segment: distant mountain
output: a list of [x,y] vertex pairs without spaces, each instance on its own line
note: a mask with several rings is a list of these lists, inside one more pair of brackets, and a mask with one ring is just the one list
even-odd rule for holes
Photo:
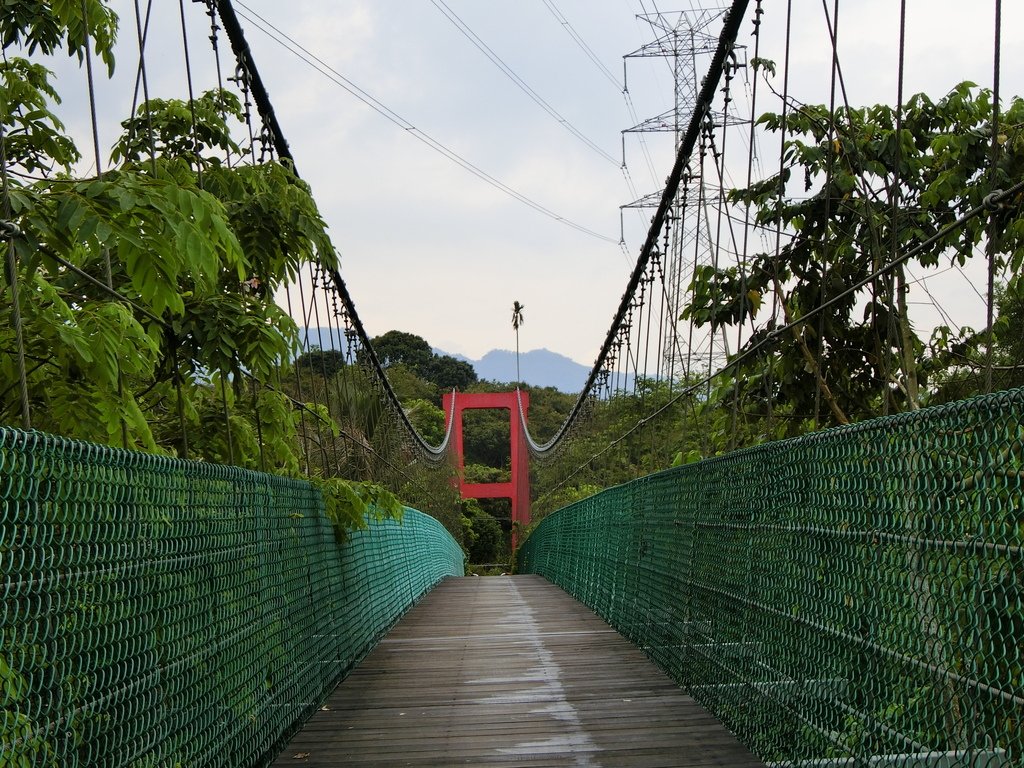
[[303,349],[319,348],[324,350],[337,349],[344,349],[346,345],[343,333],[340,329],[323,327],[312,327],[304,328],[300,327],[298,331]]
[[[531,386],[544,387],[553,387],[565,393],[575,393],[581,390],[591,369],[565,356],[542,348],[520,354],[520,379]],[[451,355],[472,364],[479,378],[501,382],[512,382],[516,380],[516,356],[514,351],[506,350],[491,350],[479,360],[474,360],[461,355]],[[439,350],[434,351],[439,354],[449,354]]]
[[[582,388],[591,369],[565,356],[543,348],[520,353],[520,371],[522,381],[532,386],[543,387],[553,387],[565,393],[578,393]],[[491,350],[478,361],[458,354],[450,355],[455,358],[472,364],[479,378],[499,382],[512,382],[516,380],[516,356],[513,350]],[[334,329],[311,327],[300,332],[305,346],[326,349],[342,348],[345,342]],[[435,354],[446,355],[451,354],[434,347]]]

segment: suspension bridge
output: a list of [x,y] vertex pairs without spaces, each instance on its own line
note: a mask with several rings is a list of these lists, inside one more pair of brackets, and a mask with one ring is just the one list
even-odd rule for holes
[[[147,49],[160,21],[137,1],[120,21],[138,39],[133,108],[107,162],[100,153],[97,80],[112,58],[117,19],[102,0],[3,11],[3,312],[0,450],[0,768],[79,766],[487,765],[994,768],[1024,765],[1024,404],[1013,337],[1013,294],[1022,257],[1024,105],[1001,94],[1002,2],[993,3],[991,90],[963,84],[940,101],[904,96],[907,2],[894,19],[896,106],[864,111],[848,104],[840,22],[853,18],[841,3],[733,1],[728,8],[646,16],[659,39],[629,56],[671,56],[675,109],[622,134],[672,130],[672,164],[663,190],[622,207],[654,210],[624,293],[581,392],[545,440],[530,433],[530,392],[447,393],[431,440],[419,411],[401,398],[359,315],[310,190],[303,183],[242,27],[270,24],[243,3],[210,0],[178,8],[190,98],[161,100],[151,93]],[[612,452],[690,428],[723,437],[696,462],[670,461],[531,521],[531,468],[561,468],[541,499],[575,487]],[[906,304],[915,268],[985,262],[985,329],[947,328],[923,359]],[[463,498],[509,498],[514,575],[467,578]],[[509,412],[509,481],[473,484],[465,477],[463,411],[483,407]],[[86,74],[94,153],[91,170],[55,113],[59,90],[33,56],[77,56]],[[801,91],[793,37],[812,17],[821,23],[829,105],[816,107]],[[476,167],[359,89],[364,104],[541,215],[563,219]],[[589,422],[624,400],[637,410],[600,446],[579,439]],[[195,15],[207,26],[217,88],[196,95]],[[447,4],[433,4],[509,78],[519,78]],[[557,22],[593,55],[565,14],[544,0]],[[519,79],[556,121],[567,121]]]

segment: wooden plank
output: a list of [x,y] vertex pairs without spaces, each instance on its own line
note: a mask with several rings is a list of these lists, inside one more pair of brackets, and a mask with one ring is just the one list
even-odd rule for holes
[[661,766],[750,768],[763,765],[716,720],[630,644],[579,602],[538,576],[447,579],[410,612],[333,693],[274,763],[275,768],[290,766],[451,766],[455,765],[617,767]]

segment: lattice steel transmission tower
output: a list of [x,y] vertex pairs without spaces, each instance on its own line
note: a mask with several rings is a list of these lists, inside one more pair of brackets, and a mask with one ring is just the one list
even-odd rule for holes
[[[714,165],[707,162],[709,155],[716,164],[718,157],[714,136],[716,128],[740,122],[734,115],[718,112],[711,115],[673,204],[659,254],[658,274],[650,277],[664,281],[665,308],[662,332],[664,336],[658,374],[661,378],[671,380],[714,368],[729,353],[724,335],[716,341],[708,327],[698,328],[680,317],[689,300],[693,272],[702,265],[717,266],[720,253],[712,234],[712,207],[717,215],[722,186]],[[626,165],[626,137],[631,134],[671,134],[674,156],[693,113],[702,78],[718,45],[719,28],[727,7],[706,7],[682,11],[641,14],[636,17],[649,24],[655,37],[653,41],[624,56],[624,78],[628,78],[628,63],[630,59],[657,58],[666,60],[673,82],[673,107],[623,131],[623,164]],[[656,208],[662,198],[663,189],[621,206],[622,210]]]

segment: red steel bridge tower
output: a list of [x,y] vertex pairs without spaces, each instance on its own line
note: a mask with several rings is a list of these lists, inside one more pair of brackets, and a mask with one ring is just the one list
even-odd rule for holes
[[[530,512],[528,454],[524,425],[528,413],[529,395],[524,390],[500,393],[448,393],[442,398],[446,421],[452,419],[452,434],[457,461],[460,494],[462,498],[509,498],[511,503],[512,545],[513,551],[518,543],[518,533],[530,523]],[[511,481],[499,483],[467,483],[464,479],[464,457],[463,412],[471,409],[503,409],[508,411],[510,422],[510,435]],[[520,418],[520,403],[523,414]]]

